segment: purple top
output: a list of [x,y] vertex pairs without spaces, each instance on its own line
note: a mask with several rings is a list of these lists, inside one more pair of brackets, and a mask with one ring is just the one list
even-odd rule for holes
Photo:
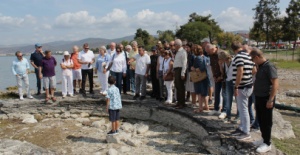
[[49,58],[49,59],[45,57],[44,57],[41,62],[42,71],[43,77],[50,77],[55,76],[55,67],[57,63],[54,57]]

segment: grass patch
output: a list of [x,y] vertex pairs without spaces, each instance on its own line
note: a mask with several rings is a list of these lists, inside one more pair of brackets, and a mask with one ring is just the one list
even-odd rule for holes
[[281,113],[284,119],[285,120],[290,121],[293,127],[293,130],[295,134],[296,138],[290,139],[281,140],[273,138],[272,141],[277,148],[285,153],[289,155],[298,155],[300,151],[300,138],[299,140],[300,134],[300,120],[298,115],[292,114],[295,112],[283,112]]
[[291,69],[300,70],[300,63],[297,61],[293,61],[281,60],[277,60],[271,59],[270,61],[274,63],[276,66],[277,67],[281,69]]

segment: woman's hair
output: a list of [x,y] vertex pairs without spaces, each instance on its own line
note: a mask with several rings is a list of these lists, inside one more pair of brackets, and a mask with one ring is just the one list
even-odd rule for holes
[[127,45],[126,44],[125,49],[128,49],[129,47],[130,51],[132,50],[132,46],[131,45]]
[[116,46],[116,51],[118,51],[118,49],[121,53],[122,51],[122,49],[118,46],[117,48]]
[[203,50],[201,46],[197,44],[195,46],[194,52],[193,50],[194,54],[194,55],[199,56],[197,55],[202,55],[203,54]]
[[103,50],[105,54],[106,52],[106,47],[105,46],[101,46],[99,49],[99,50]]
[[222,51],[218,52],[218,58],[222,60],[231,60],[232,58],[230,54],[226,51]]
[[168,56],[172,58],[172,52],[169,50],[164,50],[164,53],[166,53],[166,55],[170,55]]

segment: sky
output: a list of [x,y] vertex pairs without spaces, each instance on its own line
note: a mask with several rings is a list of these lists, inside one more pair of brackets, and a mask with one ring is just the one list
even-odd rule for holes
[[[253,9],[257,4],[259,0],[167,0],[1,0],[0,7],[0,46],[27,44],[43,43],[55,41],[73,41],[88,38],[102,38],[113,39],[133,35],[139,27],[147,31],[151,34],[156,34],[157,30],[174,30],[181,25],[187,23],[189,15],[194,12],[200,15],[206,15],[211,14],[213,18],[217,21],[222,29],[226,31],[247,30],[252,27],[254,13]],[[285,14],[285,10],[290,0],[280,0],[279,7],[283,16]]]

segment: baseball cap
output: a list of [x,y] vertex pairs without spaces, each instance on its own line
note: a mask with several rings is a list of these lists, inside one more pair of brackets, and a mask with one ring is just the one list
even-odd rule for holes
[[43,46],[39,43],[37,43],[36,42],[35,47],[41,47]]
[[156,51],[156,46],[153,46],[151,49],[151,51]]

